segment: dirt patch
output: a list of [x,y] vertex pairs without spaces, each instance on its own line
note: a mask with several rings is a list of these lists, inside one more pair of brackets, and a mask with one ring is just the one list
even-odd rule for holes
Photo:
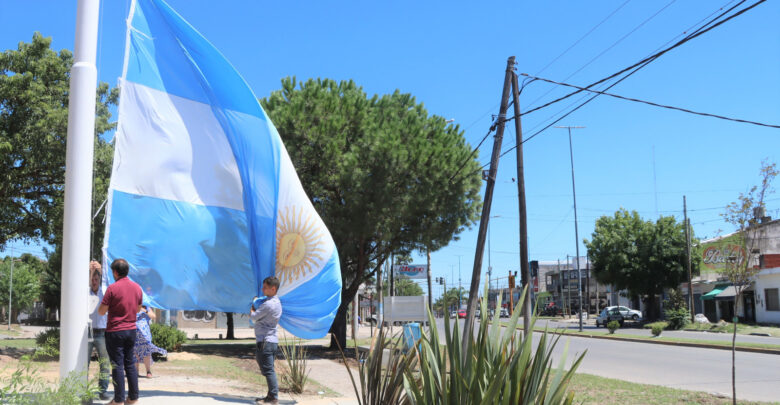
[[198,360],[202,357],[196,354],[187,352],[171,352],[173,353],[168,353],[167,360],[172,361],[181,361]]

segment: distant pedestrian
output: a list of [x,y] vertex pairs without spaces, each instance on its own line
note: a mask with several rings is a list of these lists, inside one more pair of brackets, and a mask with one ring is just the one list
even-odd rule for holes
[[266,298],[256,308],[254,300],[251,307],[250,318],[254,324],[256,339],[256,347],[255,351],[257,363],[266,379],[268,387],[268,394],[263,398],[256,398],[256,402],[278,404],[278,384],[274,366],[275,357],[278,346],[277,328],[283,310],[277,294],[280,283],[278,279],[272,276],[267,278],[263,281],[262,292]]
[[153,362],[152,353],[158,353],[164,356],[167,356],[167,351],[153,344],[152,339],[150,324],[156,317],[154,311],[144,305],[137,315],[137,327],[135,344],[134,349],[134,355],[138,370],[140,375],[140,364],[144,363],[147,378],[152,378],[151,367]]
[[109,382],[110,366],[110,362],[106,346],[105,334],[107,322],[107,316],[99,314],[99,304],[103,297],[101,285],[102,281],[102,276],[101,265],[96,261],[90,261],[90,298],[93,302],[94,308],[90,314],[93,340],[88,343],[87,355],[89,364],[93,350],[97,350],[99,365],[99,374],[98,378],[99,396],[100,400],[106,400],[110,398],[107,392]]
[[[129,265],[125,259],[115,259],[111,265],[115,282],[108,287],[102,300],[99,310],[100,315],[108,314],[106,333],[106,344],[111,362],[114,391],[114,398],[108,405],[133,404],[139,399],[138,378],[134,355],[134,347],[136,335],[136,315],[142,304],[142,291],[139,285],[128,279]],[[127,379],[129,392],[125,396],[125,372]]]

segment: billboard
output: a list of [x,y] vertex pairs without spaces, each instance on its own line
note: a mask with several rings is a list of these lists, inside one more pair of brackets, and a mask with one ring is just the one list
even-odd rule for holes
[[728,262],[735,260],[739,263],[745,260],[746,255],[744,250],[737,235],[731,236],[707,243],[701,245],[701,255],[702,261],[701,274],[716,274],[725,270]]
[[420,279],[427,278],[427,265],[394,265],[394,274],[398,276],[403,276],[407,278],[414,279]]

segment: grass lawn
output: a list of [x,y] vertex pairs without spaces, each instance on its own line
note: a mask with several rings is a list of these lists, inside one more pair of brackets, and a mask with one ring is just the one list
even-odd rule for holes
[[[703,392],[689,391],[653,385],[634,383],[629,383],[625,381],[595,376],[588,374],[575,374],[570,387],[575,394],[574,403],[615,405],[630,404],[681,404],[685,403],[696,404],[731,404],[731,398],[723,398]],[[737,401],[741,404],[765,404],[762,402]]]
[[[780,337],[780,327],[752,325],[737,323],[737,334],[750,334],[752,333],[767,334],[774,337]],[[726,322],[719,324],[691,324],[685,327],[684,330],[717,332],[724,333],[733,333],[733,323]]]
[[0,348],[32,348],[36,347],[34,339],[0,339]]

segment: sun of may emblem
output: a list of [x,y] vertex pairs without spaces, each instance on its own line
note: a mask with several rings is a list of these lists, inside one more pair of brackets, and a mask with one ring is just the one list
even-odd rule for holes
[[321,255],[325,253],[321,245],[321,230],[315,216],[310,213],[305,213],[303,207],[297,208],[288,206],[279,212],[276,235],[276,274],[282,285],[292,283],[311,272],[316,263],[323,259]]

